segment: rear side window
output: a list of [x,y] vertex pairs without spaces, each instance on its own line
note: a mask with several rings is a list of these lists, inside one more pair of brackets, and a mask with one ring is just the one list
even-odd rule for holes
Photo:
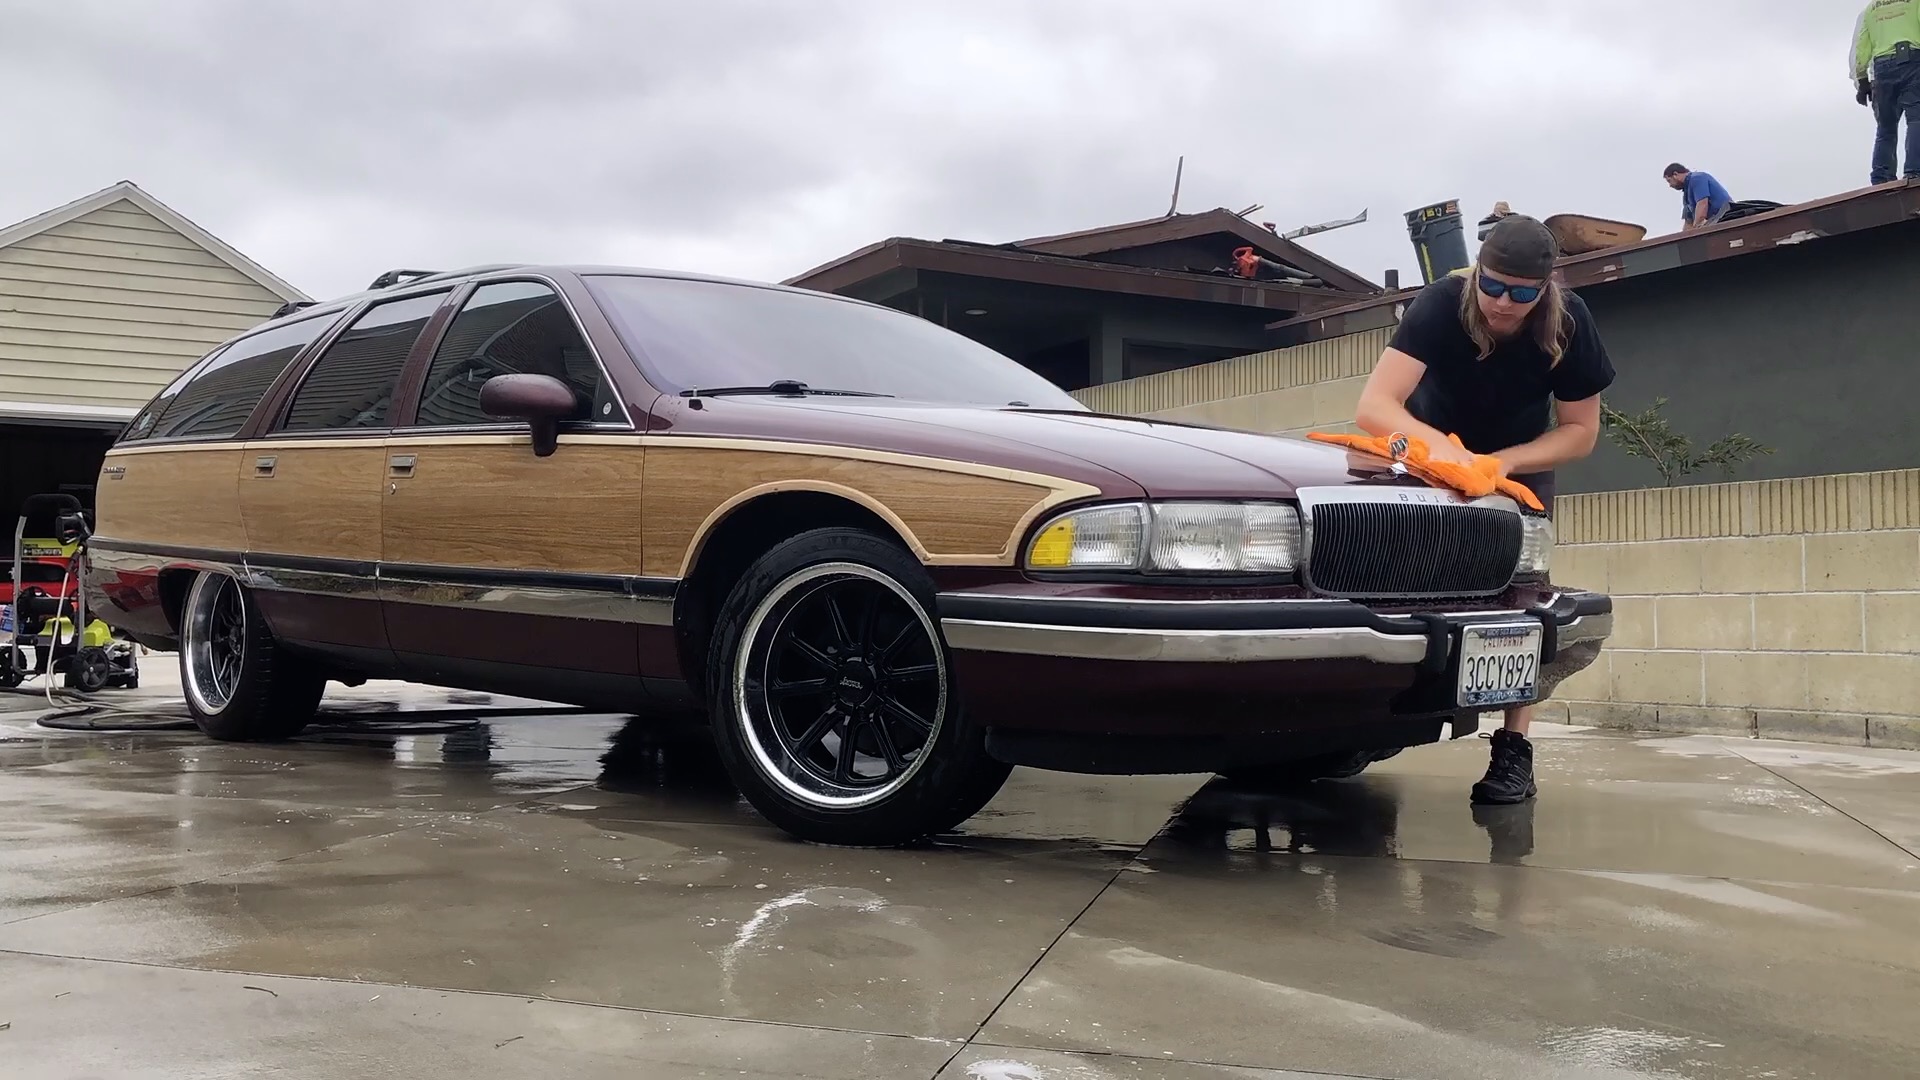
[[135,415],[121,434],[120,442],[133,441],[151,437],[156,423],[166,409],[199,372],[222,353],[225,348],[224,344],[191,365],[164,388]]
[[282,431],[318,431],[387,428],[392,401],[406,359],[422,330],[445,298],[445,292],[382,303],[368,309],[336,339],[317,360],[295,393]]
[[480,388],[490,377],[512,373],[537,373],[559,378],[573,389],[579,406],[573,420],[620,421],[613,394],[581,333],[561,299],[549,286],[533,282],[502,282],[478,287],[450,325],[437,350],[426,379],[416,423],[423,426],[500,424],[501,419],[484,414],[479,405]]
[[230,438],[238,432],[270,386],[299,352],[321,335],[333,320],[321,317],[281,326],[238,340],[202,362],[168,387],[130,424],[127,439]]

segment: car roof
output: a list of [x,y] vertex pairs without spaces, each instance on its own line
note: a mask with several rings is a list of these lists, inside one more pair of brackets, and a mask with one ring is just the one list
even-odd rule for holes
[[[707,282],[846,301],[891,311],[898,310],[850,297],[766,281],[686,271],[612,264],[497,263],[477,265],[451,271],[426,272],[380,287],[371,287],[323,301],[287,308],[236,337],[249,335],[274,326],[312,317],[337,314],[370,298],[407,296],[417,290],[432,291],[431,287],[457,286],[471,280],[497,274],[543,274],[558,272],[581,276],[629,276]],[[393,271],[388,274],[417,273],[408,271]]]

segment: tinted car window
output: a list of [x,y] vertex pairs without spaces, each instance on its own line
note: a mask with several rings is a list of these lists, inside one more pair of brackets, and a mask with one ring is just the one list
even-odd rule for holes
[[501,423],[501,418],[487,416],[479,405],[480,387],[489,379],[500,374],[529,373],[549,375],[569,384],[581,404],[575,420],[620,420],[613,393],[564,303],[550,287],[536,282],[503,282],[478,287],[449,326],[430,367],[418,411],[417,424],[431,426]]
[[226,438],[237,433],[268,388],[295,357],[333,322],[330,318],[320,317],[280,326],[234,342],[169,387],[148,407],[152,420],[144,413],[129,430],[129,438]]
[[818,389],[857,390],[922,401],[1003,406],[1016,401],[1038,408],[1085,411],[1083,406],[1042,377],[1003,354],[914,315],[821,294],[715,282],[639,276],[594,275],[588,285],[620,335],[668,391],[727,385],[762,385],[775,380],[796,379]]
[[388,426],[388,414],[404,363],[419,334],[445,298],[445,292],[381,303],[368,309],[329,345],[307,374],[295,394],[281,431],[308,431],[377,428]]
[[178,395],[204,368],[225,350],[223,345],[196,361],[159,392],[132,418],[119,437],[122,442],[138,440],[150,437],[159,418]]

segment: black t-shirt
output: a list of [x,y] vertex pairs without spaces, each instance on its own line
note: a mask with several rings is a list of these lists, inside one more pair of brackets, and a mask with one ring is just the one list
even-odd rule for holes
[[1456,434],[1472,453],[1491,454],[1532,440],[1549,430],[1551,398],[1575,402],[1597,395],[1611,384],[1616,375],[1588,308],[1571,290],[1562,290],[1574,326],[1557,367],[1528,331],[1498,343],[1485,361],[1459,319],[1462,290],[1471,284],[1466,276],[1451,275],[1425,287],[1408,308],[1390,345],[1422,362],[1427,370],[1405,406],[1415,418],[1445,433]]

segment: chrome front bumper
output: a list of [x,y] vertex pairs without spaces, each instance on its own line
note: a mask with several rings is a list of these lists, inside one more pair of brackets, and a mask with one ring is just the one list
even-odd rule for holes
[[1610,636],[1613,622],[1611,598],[1595,593],[1563,592],[1549,604],[1528,610],[1468,611],[1416,616],[1380,615],[1355,602],[1332,600],[1225,601],[1090,600],[952,593],[941,596],[942,628],[951,649],[1079,659],[1197,663],[1234,663],[1357,659],[1391,665],[1433,664],[1451,655],[1459,626],[1537,618],[1546,630],[1548,664],[1566,651],[1593,652]]

